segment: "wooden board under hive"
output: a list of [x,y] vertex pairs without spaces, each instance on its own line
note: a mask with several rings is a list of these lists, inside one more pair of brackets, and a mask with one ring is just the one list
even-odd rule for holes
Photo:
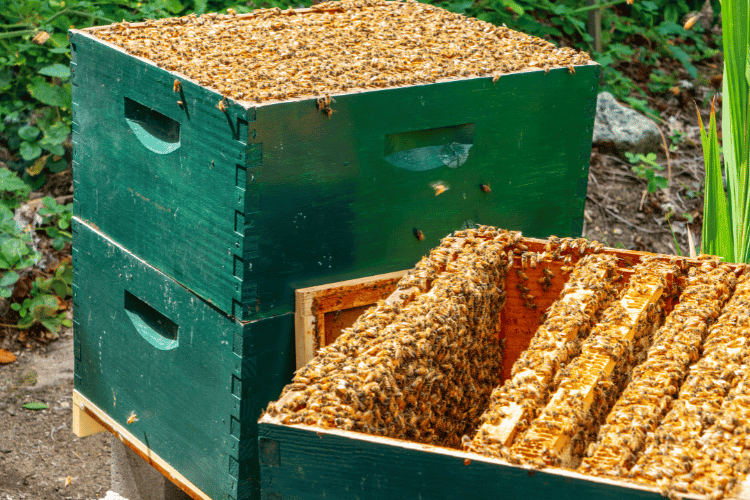
[[[679,258],[603,248],[584,240],[532,240],[486,228],[455,233],[398,282],[391,296],[379,302],[300,370],[277,403],[272,403],[259,424],[262,490],[282,498],[398,497],[402,492],[433,498],[520,496],[532,492],[538,497],[573,498],[614,495],[623,498],[658,498],[663,494],[745,497],[744,477],[750,469],[750,427],[745,422],[750,376],[746,376],[750,282],[743,266],[720,265],[717,261]],[[469,350],[470,364],[459,352],[446,354],[462,369],[445,366],[444,352],[433,332],[445,332],[454,351]],[[487,325],[495,325],[493,336],[480,334]],[[499,372],[488,376],[484,367],[495,366]],[[493,351],[499,347],[503,357],[493,361]],[[486,298],[498,307],[485,311]],[[449,306],[429,298],[448,299]],[[451,324],[462,334],[450,334]]]

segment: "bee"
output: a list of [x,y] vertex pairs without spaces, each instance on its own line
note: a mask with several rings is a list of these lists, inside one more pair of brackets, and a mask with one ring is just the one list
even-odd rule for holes
[[182,107],[183,105],[183,101],[178,100],[177,102],[178,106]]
[[131,424],[139,420],[135,412],[131,412],[127,420],[127,424]]
[[331,108],[330,105],[332,102],[336,103],[335,99],[332,99],[327,93],[325,96],[316,100],[317,109],[324,113],[329,118],[336,111]]
[[491,189],[489,184],[480,184],[480,188],[482,192],[489,194],[491,193]]
[[179,81],[180,80],[175,79],[173,83],[173,91],[176,93],[181,91],[181,85]]
[[447,183],[443,181],[436,181],[429,184],[434,189],[435,193],[435,197],[450,189],[450,185]]
[[575,74],[575,69],[573,65],[568,65],[567,67],[570,74]]
[[219,102],[216,107],[222,112],[225,113],[227,112],[226,102],[226,98],[225,98]]
[[413,227],[413,234],[415,238],[419,241],[423,241],[424,239],[424,235],[422,231],[415,227],[414,229]]

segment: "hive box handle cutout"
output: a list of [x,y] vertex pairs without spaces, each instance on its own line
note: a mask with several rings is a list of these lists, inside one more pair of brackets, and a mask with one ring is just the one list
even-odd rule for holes
[[127,97],[124,97],[124,116],[130,128],[141,143],[148,149],[158,154],[168,154],[180,148],[180,123]]
[[386,161],[399,168],[411,171],[426,171],[445,166],[452,168],[458,168],[467,161],[469,153],[474,141],[474,124],[463,124],[454,126],[394,134],[385,136],[385,149],[384,156]]
[[130,320],[137,331],[146,341],[154,347],[160,350],[170,350],[178,347],[178,325],[149,305],[126,290],[124,291],[125,310]]

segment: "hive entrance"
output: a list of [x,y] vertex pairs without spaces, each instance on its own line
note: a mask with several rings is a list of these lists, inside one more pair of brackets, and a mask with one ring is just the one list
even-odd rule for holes
[[750,469],[750,426],[746,422],[750,398],[750,358],[746,344],[750,331],[750,285],[743,268],[720,265],[718,261],[681,259],[611,251],[584,240],[523,241],[518,234],[483,228],[454,233],[398,281],[393,292],[359,318],[335,343],[321,348],[320,355],[300,369],[278,402],[269,405],[269,415],[282,423],[330,427],[453,447],[515,463],[574,468],[584,473],[625,479],[660,487],[664,491],[723,494],[731,492]]

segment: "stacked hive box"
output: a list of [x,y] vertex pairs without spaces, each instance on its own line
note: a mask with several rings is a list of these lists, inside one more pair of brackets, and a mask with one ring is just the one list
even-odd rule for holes
[[[402,481],[409,481],[410,491],[423,496],[495,498],[500,490],[511,496],[528,487],[560,497],[613,496],[621,498],[658,498],[663,494],[747,495],[745,476],[750,470],[748,322],[750,283],[744,266],[723,266],[716,260],[690,260],[601,250],[597,245],[553,238],[545,245],[533,242],[487,228],[459,232],[448,238],[399,283],[399,291],[358,320],[342,338],[323,348],[320,355],[300,371],[277,403],[271,403],[260,425],[264,488],[282,497],[300,494],[302,477],[315,498],[333,497],[345,490],[357,495],[370,483],[373,497],[395,494]],[[449,296],[429,310],[418,307],[424,297],[459,275],[462,283],[477,286],[479,294],[464,294],[506,319],[494,323],[500,337],[509,340],[503,326],[517,321],[536,298],[529,294],[520,277],[533,273],[551,288],[568,272],[557,299],[547,310],[526,351],[519,355],[489,398],[449,401],[454,413],[440,411],[442,402],[432,398],[436,381],[448,394],[486,392],[500,376],[484,374],[495,354],[493,335],[473,336],[471,315],[461,311],[461,301]],[[453,318],[452,310],[467,329],[458,341],[449,335],[448,352],[432,347],[435,317]],[[485,288],[480,266],[466,256],[481,255],[490,243],[498,246],[491,261],[505,270],[493,283],[506,286],[504,293]],[[317,465],[314,439],[307,433],[315,433],[320,450],[339,450],[353,476],[363,475],[362,488],[337,479],[342,460]],[[414,343],[414,339],[427,339],[426,347],[415,361],[395,355]],[[536,482],[522,478],[520,465],[537,469],[557,466],[559,472],[541,473]],[[444,359],[459,359],[453,380],[443,381]],[[377,388],[351,382],[389,379],[384,399]],[[386,421],[367,426],[362,417],[372,410]],[[367,398],[349,398],[337,383],[365,394]],[[354,447],[373,463],[351,462]],[[464,403],[482,405],[482,412],[465,412]],[[471,353],[476,341],[483,338],[482,356]],[[467,369],[461,360],[469,353],[476,370]],[[514,274],[520,276],[515,289],[507,285]],[[430,431],[437,427],[443,432],[437,440]],[[397,403],[409,391],[409,405]],[[417,476],[425,469],[432,473],[424,480]],[[467,453],[452,451],[459,442]],[[337,418],[337,411],[350,415],[350,419]],[[395,470],[388,463],[398,463],[404,470]],[[564,467],[587,475],[562,472]],[[439,413],[439,427],[430,417]],[[376,436],[364,438],[351,430]],[[369,359],[379,352],[380,363]]]
[[80,406],[138,445],[144,455],[160,457],[183,486],[214,498],[247,498],[258,495],[256,420],[265,404],[290,380],[293,367],[294,289],[411,267],[442,235],[483,221],[518,228],[534,235],[580,233],[599,70],[586,55],[427,5],[378,1],[322,4],[308,10],[266,10],[247,15],[209,15],[71,31],[75,208],[76,397]]

